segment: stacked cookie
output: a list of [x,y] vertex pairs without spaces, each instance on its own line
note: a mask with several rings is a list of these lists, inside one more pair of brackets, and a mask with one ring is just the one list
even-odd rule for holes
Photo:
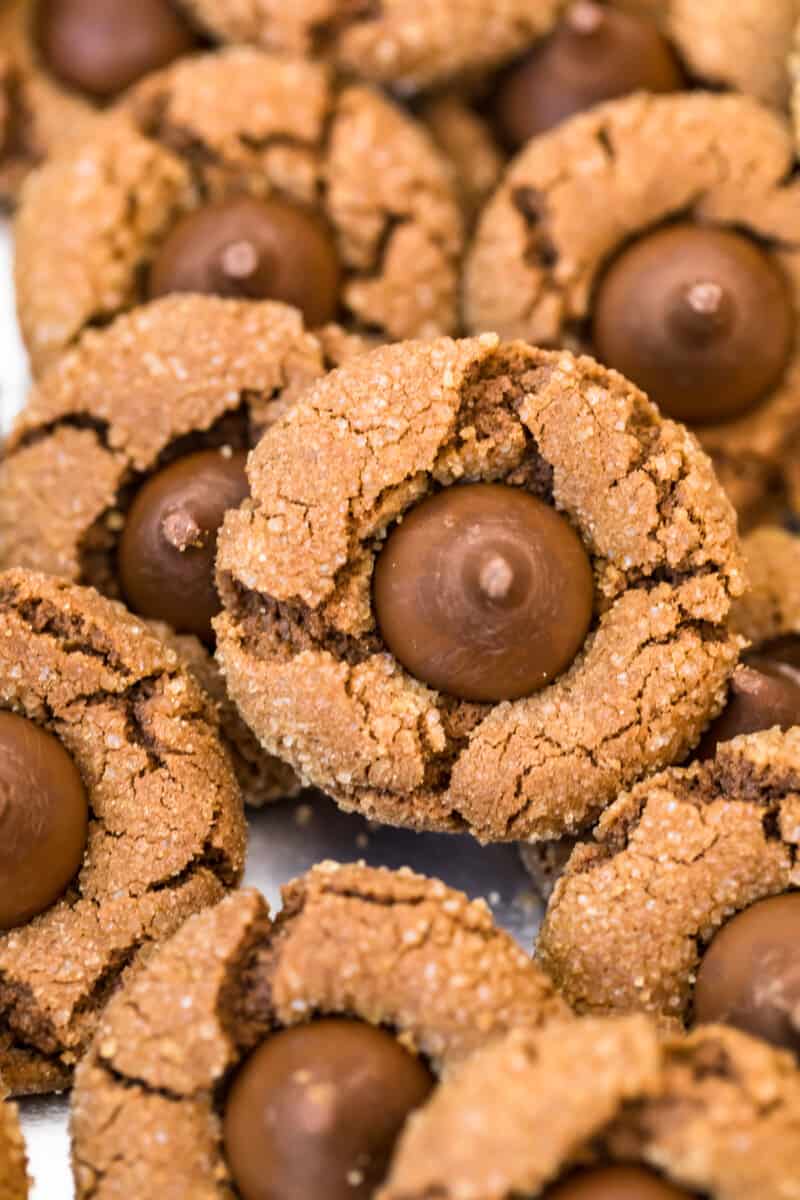
[[[796,848],[800,786],[800,543],[789,530],[800,503],[800,200],[792,110],[797,0],[699,5],[682,0],[438,0],[246,0],[9,0],[0,6],[0,197],[15,209],[16,302],[35,382],[0,457],[0,1095],[70,1089],[74,1180],[78,1196],[275,1200],[681,1200],[800,1199],[800,993]],[[323,862],[285,886],[279,913],[242,881],[249,822],[269,818],[306,786],[374,823],[521,846],[547,907],[534,958],[497,927],[486,904],[409,870]],[[0,1200],[24,1198],[29,1181],[13,1108],[0,1109]]]

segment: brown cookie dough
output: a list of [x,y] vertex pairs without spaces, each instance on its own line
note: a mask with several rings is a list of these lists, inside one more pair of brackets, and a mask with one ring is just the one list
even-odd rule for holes
[[209,203],[246,195],[279,204],[324,228],[342,268],[337,301],[345,324],[392,337],[427,336],[453,329],[456,323],[456,285],[463,223],[446,164],[422,125],[378,93],[364,86],[339,84],[325,67],[244,48],[188,59],[154,75],[134,91],[126,107],[95,124],[93,140],[43,167],[31,180],[17,220],[17,280],[20,320],[36,374],[88,326],[102,323],[141,302],[150,266],[179,219]]
[[394,1032],[405,1048],[424,1057],[437,1074],[490,1039],[519,1025],[531,1028],[567,1011],[537,968],[493,922],[485,904],[410,872],[326,863],[284,888],[284,908],[273,923],[259,893],[240,891],[197,920],[191,920],[108,1007],[91,1053],[78,1072],[72,1111],[73,1161],[78,1197],[192,1196],[208,1200],[233,1194],[221,1138],[221,1088],[252,1048],[289,1027],[305,1026],[316,1018],[343,1015]]
[[[791,180],[792,146],[788,128],[780,118],[745,97],[686,94],[672,97],[637,96],[600,107],[532,143],[514,161],[482,216],[465,270],[466,323],[473,329],[495,328],[506,336],[522,336],[539,343],[587,346],[594,291],[608,262],[626,243],[676,216],[718,229],[734,226],[770,249],[769,261],[777,266],[790,290],[796,312],[800,309],[800,186]],[[796,349],[778,383],[757,407],[725,423],[695,427],[740,514],[756,507],[784,472],[787,452],[800,427],[800,361]],[[679,171],[672,161],[676,143],[682,147]]]
[[0,1078],[0,1200],[27,1200],[29,1193],[29,1182],[25,1146],[19,1125],[17,1109],[14,1105],[2,1099],[3,1093],[2,1081]]
[[[735,1031],[711,1025],[687,1037],[661,1037],[648,1019],[637,1017],[587,1019],[516,1032],[475,1054],[454,1077],[444,1081],[429,1101],[407,1124],[380,1200],[509,1200],[513,1197],[561,1197],[551,1186],[617,1166],[665,1188],[664,1199],[702,1195],[711,1200],[786,1200],[800,1195],[795,1162],[800,1142],[800,1074],[789,1056]],[[629,1190],[597,1190],[597,1196],[651,1196],[629,1186]]]
[[[625,784],[686,754],[721,701],[738,649],[725,627],[731,598],[743,590],[733,516],[704,455],[682,427],[662,420],[635,387],[589,360],[486,337],[401,344],[363,355],[314,385],[288,416],[270,429],[248,462],[252,501],[225,517],[217,563],[225,611],[216,621],[218,653],[231,695],[266,749],[288,760],[303,778],[327,791],[343,806],[387,823],[439,830],[468,830],[483,840],[542,839],[585,827]],[[561,513],[577,532],[595,573],[592,630],[570,668],[536,694],[510,703],[478,704],[459,701],[413,679],[385,649],[372,602],[373,570],[386,533],[426,495],[465,481],[513,485]]]
[[15,570],[0,575],[0,709],[23,717],[56,737],[79,770],[89,803],[88,843],[81,867],[65,893],[37,917],[0,934],[0,1073],[12,1093],[47,1091],[67,1085],[74,1065],[87,1046],[102,1008],[123,977],[189,915],[219,900],[242,874],[245,836],[241,799],[207,699],[165,644],[121,607],[94,592],[30,572]]
[[537,956],[578,1011],[595,1013],[643,1009],[676,1026],[691,1021],[695,978],[703,956],[717,931],[736,914],[763,898],[785,893],[797,885],[796,850],[798,835],[797,793],[800,788],[800,728],[783,733],[777,728],[719,744],[713,760],[664,771],[619,798],[600,818],[593,843],[579,844],[554,892],[538,940]]
[[[119,317],[107,329],[86,331],[73,351],[61,359],[33,391],[8,440],[0,467],[0,568],[23,566],[94,586],[114,599],[123,597],[116,554],[131,505],[145,483],[167,462],[215,445],[248,450],[263,432],[326,367],[363,348],[355,338],[328,328],[317,339],[306,331],[298,312],[279,304],[176,294]],[[263,753],[226,696],[224,684],[202,644],[187,635],[171,643],[219,706],[221,722],[247,802],[256,805],[296,791],[297,779],[283,763]]]
[[500,179],[505,160],[487,119],[472,106],[467,98],[454,89],[425,98],[416,110],[420,118],[424,122],[440,150],[448,159],[464,210],[468,218],[474,218]]

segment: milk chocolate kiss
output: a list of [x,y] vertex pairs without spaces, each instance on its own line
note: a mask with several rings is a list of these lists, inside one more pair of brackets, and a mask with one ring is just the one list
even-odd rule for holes
[[426,1100],[435,1082],[426,1067],[387,1032],[355,1020],[328,1018],[273,1034],[247,1060],[234,1081],[224,1112],[224,1139],[228,1164],[242,1200],[370,1200],[386,1173],[394,1145],[409,1114]]
[[571,4],[554,32],[502,76],[494,95],[493,108],[498,135],[510,150],[515,151],[531,138],[549,130],[567,118],[600,103],[641,90],[659,94],[680,90],[687,84],[676,56],[651,20],[585,0]]
[[331,232],[317,215],[299,206],[277,198],[262,200],[245,195],[210,203],[183,218],[166,238],[150,268],[148,294],[150,299],[174,292],[192,292],[242,298],[279,300],[301,310],[308,325],[314,328],[334,319],[338,308],[340,273],[338,255]]
[[599,281],[594,302],[593,337],[595,356],[637,383],[668,416],[695,425],[708,425],[732,419],[752,409],[777,385],[793,353],[795,314],[787,281],[775,258],[744,234],[682,222],[641,237],[617,256]]
[[785,665],[754,654],[748,656],[735,672],[730,683],[726,706],[704,735],[695,753],[695,758],[702,761],[714,757],[718,746],[740,735],[756,733],[777,726],[784,731],[800,723],[800,673]]
[[191,633],[207,641],[212,637],[211,620],[221,608],[214,580],[217,534],[227,509],[238,507],[248,493],[245,452],[223,453],[218,450],[207,450],[183,457],[152,476],[137,493],[128,514],[118,550],[118,568],[123,595],[129,607],[144,617],[165,621],[178,632]]
[[564,517],[523,489],[493,484],[473,484],[450,487],[416,505],[393,530],[378,558],[374,575],[374,602],[379,629],[390,651],[413,676],[440,691],[465,700],[490,702],[517,699],[540,689],[570,665],[583,643],[591,621],[593,598],[592,569],[584,546]]
[[544,1193],[542,1200],[686,1200],[694,1194],[676,1186],[645,1168],[638,1166],[621,1165],[595,1168],[583,1171]]
[[194,48],[198,39],[171,0],[38,0],[34,12],[34,38],[46,65],[61,82],[98,100],[112,98],[147,74],[166,65]]
[[86,846],[88,823],[88,801],[78,769],[58,739],[29,720],[7,711],[0,711],[0,930],[7,930],[22,924],[46,909],[60,897],[80,867]]

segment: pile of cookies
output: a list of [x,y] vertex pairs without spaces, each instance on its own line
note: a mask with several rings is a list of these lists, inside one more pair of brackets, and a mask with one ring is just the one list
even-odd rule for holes
[[[0,453],[0,1200],[25,1200],[31,1184],[14,1098],[71,1091],[72,1168],[78,1200],[765,1200],[800,1200],[800,537],[800,60],[799,0],[30,0],[0,0],[0,200],[13,216],[17,306],[34,382]],[[323,861],[285,886],[280,912],[242,882],[253,811],[307,789],[382,825],[517,844],[546,910],[536,947],[519,948],[485,904],[410,870]]]

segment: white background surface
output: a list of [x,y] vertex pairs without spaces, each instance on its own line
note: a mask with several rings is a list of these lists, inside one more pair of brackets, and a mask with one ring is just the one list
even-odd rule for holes
[[[497,919],[515,935],[526,949],[530,949],[542,910],[530,895],[528,881],[513,846],[481,848],[468,838],[418,834],[386,829],[371,830],[360,818],[345,816],[323,798],[295,802],[285,803],[250,816],[251,833],[246,882],[261,889],[274,909],[280,906],[279,886],[324,857],[347,861],[363,858],[371,863],[396,867],[407,864],[425,873],[437,875],[474,896],[485,895]],[[67,1128],[68,1102],[64,1097],[23,1101],[21,1107],[34,1183],[33,1200],[69,1200],[72,1196]],[[7,229],[0,225],[0,425],[4,431],[23,402],[27,388],[27,369],[15,321],[11,275],[11,244]]]

